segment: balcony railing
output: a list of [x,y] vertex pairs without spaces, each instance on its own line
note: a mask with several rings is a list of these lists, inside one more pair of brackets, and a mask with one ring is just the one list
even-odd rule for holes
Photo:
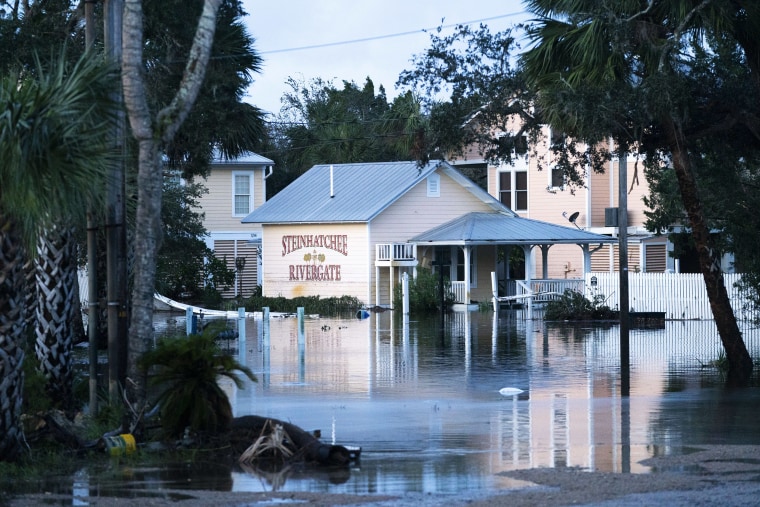
[[416,244],[408,243],[380,243],[376,245],[376,261],[381,262],[409,262],[416,261]]

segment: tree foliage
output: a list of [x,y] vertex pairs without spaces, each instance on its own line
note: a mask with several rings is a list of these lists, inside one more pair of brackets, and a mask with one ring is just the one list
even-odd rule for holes
[[410,93],[403,94],[389,103],[382,86],[376,93],[373,82],[368,78],[362,88],[352,82],[343,82],[343,89],[338,89],[331,83],[318,79],[305,83],[292,78],[288,80],[291,90],[283,98],[283,107],[272,128],[273,156],[280,167],[274,177],[269,179],[268,193],[272,195],[314,165],[324,163],[369,162],[417,159],[418,139],[424,123],[419,104],[414,95]]
[[[203,84],[192,110],[164,151],[169,167],[181,169],[185,176],[206,175],[214,150],[229,158],[234,158],[247,151],[255,151],[261,149],[267,135],[261,110],[243,100],[247,88],[253,80],[253,75],[261,71],[262,59],[254,48],[254,39],[247,31],[242,20],[246,15],[239,0],[224,0],[219,7],[213,44]],[[145,34],[146,89],[151,110],[157,111],[169,104],[180,84],[194,36],[197,16],[203,2],[199,0],[171,0],[145,3]]]
[[[114,68],[88,54],[71,66],[61,57],[54,66],[46,67],[39,61],[34,73],[9,73],[0,80],[0,188],[0,460],[14,459],[20,451],[23,437],[20,425],[20,412],[22,401],[24,343],[27,337],[27,316],[34,308],[28,308],[25,296],[29,288],[25,275],[24,264],[35,250],[35,242],[41,231],[62,218],[74,220],[78,216],[83,216],[87,203],[95,201],[98,194],[97,186],[115,159],[110,150],[106,133],[116,109],[108,95],[115,81]],[[69,359],[69,342],[56,347],[59,358]]]
[[[536,142],[542,124],[564,135],[564,141],[551,147],[558,165],[569,184],[583,184],[584,170],[603,171],[610,156],[636,153],[646,165],[649,176],[666,187],[675,183],[683,209],[681,222],[691,231],[717,324],[736,380],[747,380],[752,365],[743,343],[719,271],[720,250],[711,237],[709,214],[713,205],[700,194],[712,184],[720,185],[728,195],[741,188],[739,174],[747,174],[747,164],[754,160],[760,128],[757,100],[760,45],[752,35],[760,28],[760,3],[737,0],[694,1],[582,0],[530,0],[525,5],[537,17],[524,27],[529,45],[514,67],[516,43],[511,30],[492,34],[483,26],[476,30],[461,26],[451,36],[431,35],[431,48],[415,61],[416,69],[403,73],[399,82],[426,92],[431,129],[425,137],[428,158],[438,153],[461,156],[476,145],[481,156],[491,162],[507,162],[521,150],[521,138]],[[673,199],[663,194],[651,196],[650,203],[668,206],[653,212],[664,218],[678,209]]]
[[722,154],[720,166],[727,184],[734,179],[738,161],[748,153],[752,158],[760,145],[757,101],[742,103],[738,90],[759,90],[750,68],[757,59],[757,42],[747,39],[744,30],[760,25],[760,9],[755,3],[748,10],[738,2],[651,1],[645,5],[634,1],[608,2],[556,0],[531,0],[527,8],[540,17],[528,31],[534,45],[523,57],[526,75],[538,91],[537,106],[543,110],[548,122],[593,146],[606,135],[614,139],[618,154],[638,152],[653,173],[673,170],[694,243],[714,316],[729,362],[729,383],[747,383],[753,364],[743,343],[720,271],[720,251],[711,234],[708,211],[700,186],[709,181],[699,169],[719,151],[711,148],[715,142],[736,148]]
[[164,236],[157,260],[156,291],[161,294],[173,299],[185,299],[200,300],[205,294],[224,290],[235,282],[235,273],[221,260],[216,258],[203,239],[208,234],[203,224],[204,214],[198,211],[200,197],[208,191],[201,183],[180,183],[177,179],[167,178],[164,183],[164,198],[162,202],[162,218],[164,225]]

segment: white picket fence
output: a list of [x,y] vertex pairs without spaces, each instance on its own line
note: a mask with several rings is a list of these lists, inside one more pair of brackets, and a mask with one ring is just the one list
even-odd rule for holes
[[[629,273],[629,303],[631,312],[664,312],[667,319],[691,319],[712,320],[712,315],[702,274],[640,273]],[[598,294],[605,297],[607,306],[614,309],[619,308],[619,273],[588,273],[585,277],[585,295],[590,298]],[[734,313],[739,320],[746,320],[753,317],[749,302],[735,285],[741,278],[741,274],[724,274],[724,280]]]

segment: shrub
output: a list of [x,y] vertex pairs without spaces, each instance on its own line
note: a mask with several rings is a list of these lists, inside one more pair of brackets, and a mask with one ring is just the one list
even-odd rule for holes
[[544,317],[545,320],[607,320],[616,318],[616,313],[603,303],[606,301],[603,295],[597,295],[591,300],[587,299],[582,293],[566,289],[560,299],[554,301],[550,301],[547,305]]
[[[421,313],[433,313],[439,311],[441,303],[440,292],[440,277],[428,269],[422,268],[418,269],[416,279],[409,278],[409,296],[410,312]],[[443,300],[444,309],[448,309],[455,302],[454,295],[451,291],[451,284],[448,279],[444,279],[444,302]],[[402,288],[401,284],[396,284],[394,288],[394,296],[393,294],[394,307],[401,308],[402,304]]]
[[260,291],[254,291],[254,294],[245,300],[244,305],[248,311],[257,311],[264,307],[268,307],[272,311],[290,313],[295,313],[299,307],[303,307],[306,314],[317,314],[338,317],[336,316],[351,315],[358,309],[363,307],[362,302],[353,296],[347,296],[324,298],[317,296],[307,296],[290,299],[282,297],[263,297]]
[[156,348],[145,353],[140,360],[140,366],[148,371],[153,370],[149,378],[150,385],[158,389],[156,402],[160,405],[161,424],[166,437],[176,437],[181,435],[187,427],[194,431],[216,432],[226,430],[232,419],[232,408],[226,395],[216,382],[219,375],[232,379],[239,388],[243,388],[242,381],[234,372],[240,371],[253,381],[257,379],[248,367],[241,364],[231,355],[221,351],[214,340],[219,331],[218,326],[210,325],[200,334],[183,337],[166,338],[158,342]]

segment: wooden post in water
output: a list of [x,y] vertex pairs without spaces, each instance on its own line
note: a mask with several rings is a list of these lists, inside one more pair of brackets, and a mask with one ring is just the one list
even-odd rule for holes
[[409,295],[409,275],[405,272],[402,276],[402,311],[403,315],[409,315],[410,308]]
[[494,312],[498,312],[499,308],[498,293],[498,284],[496,272],[492,271],[491,274],[491,280],[493,300],[493,306]]
[[298,329],[298,342],[299,364],[299,380],[301,383],[305,382],[305,340],[304,317],[304,307],[297,307]]
[[194,333],[193,324],[193,309],[190,305],[186,309],[186,335],[190,335]]
[[262,307],[262,337],[261,341],[262,347],[262,363],[263,377],[262,381],[264,386],[269,386],[270,360],[270,330],[269,325],[270,311],[269,307]]
[[241,306],[238,310],[237,326],[238,336],[238,353],[239,359],[238,359],[241,364],[245,365],[246,361],[246,335],[245,312],[245,308]]

